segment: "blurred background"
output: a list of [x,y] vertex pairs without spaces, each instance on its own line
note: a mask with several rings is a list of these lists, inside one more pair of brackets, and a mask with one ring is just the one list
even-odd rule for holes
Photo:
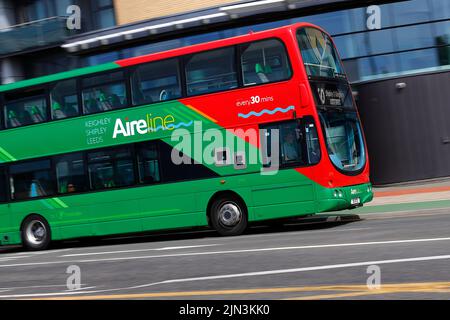
[[[450,177],[450,0],[373,1],[369,0],[273,0],[251,1],[215,0],[91,0],[0,0],[0,83],[4,84],[131,57],[239,35],[304,21],[321,26],[333,36],[351,82],[364,127],[371,161],[371,177],[374,185],[385,185],[422,180]],[[80,24],[68,28],[68,19],[79,19]],[[73,5],[79,6],[79,12],[73,10]]]

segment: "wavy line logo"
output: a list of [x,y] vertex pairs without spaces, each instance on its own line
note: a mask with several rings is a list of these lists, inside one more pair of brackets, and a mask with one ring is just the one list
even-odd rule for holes
[[179,122],[178,124],[169,124],[165,127],[166,126],[161,125],[153,129],[149,129],[149,131],[155,132],[161,130],[168,130],[178,129],[183,126],[184,127],[188,127],[192,126],[193,122],[194,121],[191,121],[187,123],[183,122]]
[[239,112],[238,117],[240,117],[246,119],[252,116],[259,117],[265,114],[273,115],[279,112],[284,113],[286,113],[290,111],[295,109],[295,107],[294,106],[290,106],[286,108],[284,108],[278,107],[274,109],[270,110],[268,109],[264,109],[258,112],[252,111],[246,114],[240,113]]

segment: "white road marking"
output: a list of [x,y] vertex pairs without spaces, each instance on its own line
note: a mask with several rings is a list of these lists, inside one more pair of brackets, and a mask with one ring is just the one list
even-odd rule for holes
[[217,246],[220,244],[210,244],[208,245],[198,245],[186,246],[170,247],[156,248],[140,249],[122,250],[114,251],[98,252],[84,253],[72,254],[68,254],[60,256],[61,257],[71,257],[82,256],[99,255],[103,255],[121,253],[146,252],[144,251],[158,251],[173,250],[188,249],[193,248],[208,247],[213,246]]
[[97,287],[96,286],[92,286],[90,287],[82,287],[78,289],[74,289],[66,290],[66,292],[77,292],[77,293],[81,291],[89,289],[93,289]]
[[[0,288],[0,290],[10,291],[24,289],[30,289],[45,288],[62,287],[67,287],[67,285],[36,285],[34,286],[30,286],[14,287],[10,287]],[[85,285],[86,284],[81,284],[81,286]]]
[[25,263],[7,264],[0,264],[0,268],[27,266],[34,266],[43,265],[45,266],[57,264],[87,263],[98,262],[109,262],[131,260],[145,259],[166,258],[209,255],[228,254],[254,253],[276,251],[293,250],[314,249],[327,248],[348,247],[359,246],[384,245],[410,243],[436,242],[439,241],[450,241],[450,237],[444,238],[413,239],[401,240],[377,241],[367,242],[347,243],[335,244],[313,245],[302,246],[280,247],[264,248],[246,249],[222,251],[199,252],[183,253],[159,255],[141,256],[113,257],[109,258],[97,259],[73,260]]
[[24,256],[28,257],[31,255],[35,256],[36,255],[42,255],[46,254],[59,253],[64,251],[73,250],[70,248],[66,248],[68,249],[60,249],[50,250],[40,251],[30,252],[30,251],[11,253],[4,253],[0,255],[1,256],[0,260],[3,258],[15,258],[24,257]]
[[430,256],[410,258],[384,260],[368,261],[350,263],[327,265],[286,269],[279,269],[263,271],[242,273],[231,274],[210,276],[187,278],[174,279],[157,282],[141,285],[123,288],[106,289],[100,290],[77,292],[66,292],[42,293],[28,294],[0,295],[0,298],[6,299],[21,298],[46,297],[63,296],[82,294],[92,294],[130,290],[165,284],[213,280],[247,277],[263,276],[281,274],[328,270],[372,265],[393,264],[397,263],[418,262],[440,260],[446,260],[450,259],[450,255],[442,255],[438,256]]
[[0,262],[13,260],[27,258],[31,256],[26,256],[22,255],[20,256],[10,256],[2,257],[0,258]]
[[[314,230],[302,231],[302,236],[305,236],[313,235],[319,233],[332,233],[337,232],[356,231],[370,229],[374,229],[371,227],[362,227],[360,228],[354,228],[326,230]],[[275,235],[272,233],[265,233],[263,234],[248,234],[242,235],[237,238],[229,237],[231,238],[224,238],[223,241],[227,241],[227,243],[232,242],[236,242],[236,238],[238,240],[252,239],[257,238],[273,237]],[[297,234],[300,232],[297,230],[286,230],[279,234],[279,236],[289,236],[293,234]],[[284,225],[287,226],[292,227],[306,225],[303,223],[288,223]],[[266,226],[262,226],[259,228],[266,228]],[[300,239],[305,239],[304,237]]]
[[[450,259],[450,255],[442,255],[438,256],[432,256],[411,258],[369,261],[351,263],[328,265],[287,269],[270,270],[266,271],[252,272],[234,274],[210,276],[189,278],[168,280],[157,283],[158,284],[165,284],[196,281],[213,280],[233,278],[244,277],[248,277],[270,275],[292,273],[312,271],[317,271],[344,268],[363,266],[374,265],[389,264],[411,262],[416,262],[438,260],[443,260]],[[150,284],[133,287],[133,289],[141,288],[155,285],[152,283]]]

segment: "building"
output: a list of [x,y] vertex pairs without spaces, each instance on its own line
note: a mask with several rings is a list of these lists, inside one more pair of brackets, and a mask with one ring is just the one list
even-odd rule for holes
[[[6,83],[71,69],[174,48],[266,29],[300,21],[312,22],[326,29],[334,38],[342,57],[356,97],[366,134],[370,154],[372,181],[378,185],[450,176],[450,2],[446,0],[379,1],[373,0],[279,0],[246,1],[220,0],[177,1],[147,0],[0,0],[0,40],[1,82]],[[68,6],[76,4],[80,9],[80,28],[67,29]]]

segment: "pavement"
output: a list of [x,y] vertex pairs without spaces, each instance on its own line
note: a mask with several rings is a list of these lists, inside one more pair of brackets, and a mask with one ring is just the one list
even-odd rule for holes
[[[50,250],[39,252],[25,252],[16,247],[0,247],[0,299],[224,299],[403,299],[450,299],[450,182],[439,182],[408,186],[397,186],[386,188],[375,188],[375,198],[372,204],[357,209],[318,215],[288,222],[283,226],[253,226],[244,235],[237,237],[219,237],[211,230],[184,231],[105,238],[86,241],[70,241],[58,243]],[[81,282],[79,289],[66,286],[75,283],[71,273],[67,273],[69,266],[80,270]]]

